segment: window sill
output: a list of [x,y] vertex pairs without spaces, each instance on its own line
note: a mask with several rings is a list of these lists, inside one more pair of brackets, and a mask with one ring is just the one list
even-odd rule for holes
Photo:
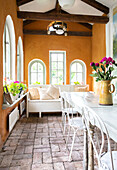
[[14,104],[9,105],[11,104],[3,104],[2,106],[3,111],[4,110],[8,108],[12,107],[18,102],[22,99],[28,94],[26,93],[19,98],[12,103]]

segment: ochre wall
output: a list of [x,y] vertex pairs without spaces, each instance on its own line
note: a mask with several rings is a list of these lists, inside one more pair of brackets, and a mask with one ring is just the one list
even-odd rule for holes
[[[106,25],[104,24],[94,24],[93,26],[93,30],[92,34],[93,32],[92,41],[92,61],[98,63],[102,58],[106,56]],[[97,84],[93,78],[92,79],[92,87],[94,88],[92,88],[98,95],[99,91],[99,81]]]
[[[24,44],[25,64],[25,78],[27,83],[28,81],[28,65],[31,60],[36,59],[40,59],[45,63],[46,67],[46,83],[49,84],[49,50],[62,50],[66,51],[66,84],[69,84],[70,82],[70,64],[73,60],[78,59],[79,59],[85,62],[87,70],[87,81],[86,83],[90,85],[90,89],[92,88],[91,85],[91,77],[89,77],[89,73],[91,72],[91,68],[89,66],[92,59],[91,60],[92,54],[92,38],[90,37],[69,36],[65,37],[66,36],[51,36],[47,35],[43,36],[39,35],[24,35]],[[47,26],[49,22],[45,22],[39,21],[40,22],[33,23],[25,27],[25,29],[34,29],[34,30],[38,29],[42,30],[43,29],[47,29]],[[89,31],[88,29],[83,27],[76,23],[71,23],[73,24],[68,23],[68,30],[76,31]]]
[[[16,53],[17,55],[17,47],[18,37],[21,36],[23,41],[22,22],[22,20],[18,19],[17,18],[17,9],[16,0],[0,0],[0,147],[5,140],[8,134],[8,131],[6,130],[7,122],[7,116],[8,114],[13,108],[8,109],[4,110],[2,110],[3,96],[3,35],[5,23],[7,15],[10,15],[12,18],[14,24],[15,34]],[[16,64],[17,62],[17,57],[16,59]],[[17,66],[16,69],[17,71]]]

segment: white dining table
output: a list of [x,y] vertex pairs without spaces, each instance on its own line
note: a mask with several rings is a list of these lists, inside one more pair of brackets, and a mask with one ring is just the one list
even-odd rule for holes
[[[93,92],[64,92],[60,95],[72,105],[76,108],[78,108],[78,112],[80,107],[81,111],[83,107],[84,108],[86,106],[93,110],[102,120],[105,124],[107,128],[109,135],[110,138],[117,142],[117,103],[112,104],[114,105],[109,106],[99,105],[99,96],[94,94]],[[86,167],[85,169],[87,169]]]

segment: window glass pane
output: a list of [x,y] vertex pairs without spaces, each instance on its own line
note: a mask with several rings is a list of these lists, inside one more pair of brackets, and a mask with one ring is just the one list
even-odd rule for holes
[[43,72],[43,68],[42,64],[38,63],[38,70],[39,72]]
[[82,73],[77,73],[76,77],[76,81],[80,82],[81,84],[82,80]]
[[11,78],[10,73],[10,65],[11,61],[10,50],[10,38],[8,28],[6,24],[5,29],[5,69],[6,75],[5,75],[9,80]]
[[31,72],[37,72],[38,71],[37,68],[37,62],[33,63],[35,64],[32,64],[31,68]]
[[58,69],[57,68],[58,63],[56,62],[52,62],[52,70],[54,69]]
[[57,70],[53,70],[52,73],[52,77],[57,77]]
[[63,61],[63,54],[58,54],[58,61]]
[[76,72],[76,63],[73,63],[71,67],[71,72]]
[[31,84],[36,83],[37,79],[37,74],[35,73],[31,73]]
[[78,63],[76,63],[77,67],[76,65],[77,71],[78,72],[82,72],[82,65]]
[[51,60],[53,61],[57,61],[57,57],[58,58],[56,53],[54,54],[55,53],[51,53]]
[[37,81],[41,83],[39,84],[43,84],[43,73],[38,73],[38,80]]
[[58,84],[57,78],[52,78],[52,84]]
[[63,69],[63,62],[58,62],[58,69]]
[[72,72],[71,75],[71,82],[75,82],[76,80],[76,73]]

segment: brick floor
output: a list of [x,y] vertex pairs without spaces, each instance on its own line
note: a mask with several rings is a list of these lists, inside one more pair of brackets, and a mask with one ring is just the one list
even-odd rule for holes
[[63,135],[61,120],[61,116],[45,116],[41,118],[35,116],[33,117],[29,117],[28,119],[25,117],[21,118],[17,123],[15,127],[6,142],[4,146],[2,151],[0,153],[0,170],[82,170],[83,168],[83,134],[80,130],[79,134],[76,138],[72,156],[72,160],[70,163],[68,160],[69,152],[71,144],[72,138],[72,133],[71,135],[67,147],[66,144],[66,135]]

